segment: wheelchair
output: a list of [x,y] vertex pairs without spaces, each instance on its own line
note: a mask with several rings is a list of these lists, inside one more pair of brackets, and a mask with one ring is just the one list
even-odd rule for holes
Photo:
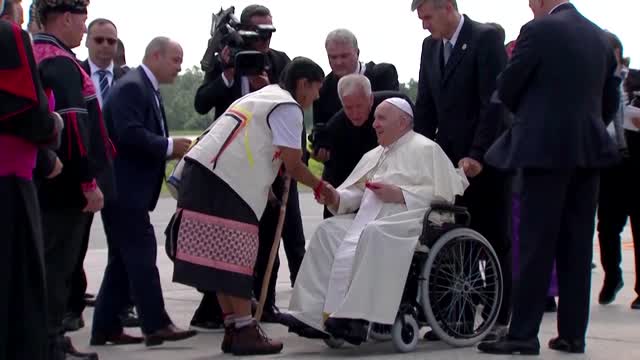
[[[450,346],[459,347],[471,346],[481,341],[492,329],[497,319],[502,300],[503,284],[501,268],[495,251],[486,239],[480,234],[468,228],[470,221],[470,215],[466,208],[444,203],[434,203],[424,217],[422,233],[412,261],[395,323],[391,325],[369,324],[368,340],[387,341],[391,340],[396,351],[403,353],[414,351],[420,338],[420,329],[429,326],[434,334]],[[439,225],[431,220],[431,215],[437,213],[448,216],[451,221],[446,221]],[[341,348],[345,340],[331,338],[324,341],[331,348]]]

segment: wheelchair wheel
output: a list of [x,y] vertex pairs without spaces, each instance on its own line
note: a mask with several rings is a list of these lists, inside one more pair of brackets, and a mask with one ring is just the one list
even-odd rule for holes
[[412,352],[416,348],[420,335],[419,326],[415,318],[410,315],[406,314],[398,317],[392,327],[391,336],[394,347],[398,352],[403,353]]
[[329,348],[336,349],[342,348],[345,342],[343,339],[338,339],[332,337],[324,340],[325,343]]
[[462,347],[471,346],[482,340],[491,330],[496,321],[501,304],[503,287],[501,268],[494,250],[486,239],[478,233],[468,228],[456,228],[445,233],[438,239],[430,250],[422,272],[421,297],[422,305],[428,324],[439,338],[452,346]]

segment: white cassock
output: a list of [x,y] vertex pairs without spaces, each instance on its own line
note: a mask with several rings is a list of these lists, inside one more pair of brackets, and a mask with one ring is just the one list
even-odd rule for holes
[[[395,320],[411,261],[422,230],[422,220],[431,202],[436,201],[453,202],[456,195],[462,195],[469,184],[462,171],[456,169],[443,151],[436,143],[411,130],[387,148],[379,146],[365,154],[347,180],[337,189],[340,195],[339,209],[330,209],[336,216],[321,222],[311,240],[296,280],[288,312],[299,320],[316,329],[324,331],[323,321],[329,316],[338,318],[361,319],[382,324],[392,324]],[[401,188],[406,204],[384,203],[364,185],[367,180],[395,185]]]

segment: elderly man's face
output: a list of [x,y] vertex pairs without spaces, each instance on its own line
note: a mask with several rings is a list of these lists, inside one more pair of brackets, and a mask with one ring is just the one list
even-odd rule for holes
[[342,102],[344,111],[347,117],[355,127],[360,127],[369,119],[369,117],[373,103],[373,94],[368,95],[363,91],[358,91],[356,92],[342,97]]
[[543,1],[539,0],[529,0],[529,6],[533,13],[535,19],[542,17],[547,14],[544,8]]
[[358,49],[353,47],[352,43],[341,41],[330,41],[325,45],[330,66],[334,74],[338,78],[352,73],[357,70],[358,58]]
[[154,54],[154,60],[157,61],[159,72],[160,73],[156,75],[160,84],[169,84],[174,82],[181,70],[181,66],[183,59],[183,51],[179,43],[171,42],[164,52],[160,51]]
[[387,102],[383,102],[375,109],[375,119],[373,125],[377,135],[378,144],[385,147],[392,144],[401,137],[401,135],[405,133],[407,124],[405,122],[402,111],[397,108],[393,105]]

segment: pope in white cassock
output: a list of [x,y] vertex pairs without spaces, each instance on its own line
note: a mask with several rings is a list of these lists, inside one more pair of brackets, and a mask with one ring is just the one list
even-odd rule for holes
[[455,168],[441,148],[434,142],[413,131],[413,113],[410,104],[402,98],[389,98],[377,107],[373,126],[377,134],[379,146],[365,154],[346,181],[329,197],[321,199],[336,216],[322,221],[311,240],[296,281],[289,307],[290,331],[311,338],[327,338],[327,331],[336,336],[330,325],[355,323],[365,325],[370,322],[391,325],[395,320],[409,269],[422,227],[422,221],[426,211],[432,201],[445,201],[453,203],[456,195],[462,195],[468,184],[466,177]]

